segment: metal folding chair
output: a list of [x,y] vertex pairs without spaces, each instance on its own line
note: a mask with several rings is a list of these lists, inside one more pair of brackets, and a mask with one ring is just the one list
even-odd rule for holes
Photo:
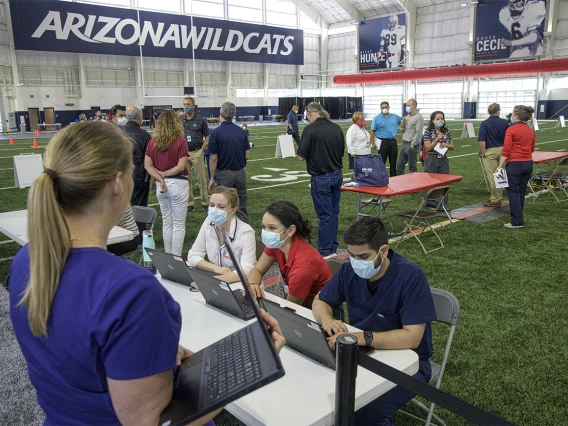
[[[450,329],[442,361],[440,365],[430,361],[432,375],[429,384],[439,389],[446,367],[460,312],[460,305],[458,299],[450,292],[431,287],[431,291],[435,307],[437,319],[436,321],[450,326]],[[435,404],[431,402],[428,407],[415,398],[410,401],[412,403],[427,413],[426,420],[404,411],[400,412],[423,422],[428,426],[430,425],[433,418],[440,425],[445,426],[445,423],[437,416],[434,413]]]
[[[423,249],[424,253],[426,254],[439,249],[444,248],[443,242],[431,224],[430,221],[438,216],[437,209],[438,211],[441,207],[450,221],[450,230],[452,227],[453,221],[444,204],[444,200],[449,190],[449,186],[444,186],[429,190],[421,199],[418,209],[399,213],[399,215],[406,218],[410,218],[410,222],[405,219],[405,227],[399,240],[395,248],[397,247],[407,234],[410,234],[416,239]],[[441,245],[434,249],[427,251],[420,238],[423,232],[429,230],[435,235]],[[424,209],[428,200],[437,202],[434,211]]]
[[384,223],[389,222],[391,229],[394,229],[391,218],[390,217],[384,218],[384,213],[387,207],[392,200],[386,197],[376,196],[372,198],[364,199],[360,200],[359,210],[358,212],[357,219],[366,216],[375,217],[379,217]]
[[[131,206],[135,222],[137,223],[141,232],[148,229],[153,230],[154,224],[157,218],[157,213],[156,209],[150,207],[138,206]],[[141,264],[143,259],[142,245],[139,245],[136,250],[123,254],[123,256],[126,255],[139,252],[141,253],[139,264]]]
[[[328,266],[333,276],[338,272],[342,265],[348,262],[348,260],[342,259],[338,257],[334,257],[336,258],[326,260]],[[338,319],[345,323],[346,316],[345,318],[345,313],[344,306],[340,306],[339,308],[333,309],[332,314],[335,319]]]
[[[544,188],[549,188],[549,193],[553,195],[557,202],[568,201],[568,157],[559,162],[553,170],[553,171],[547,174],[542,173],[540,177],[542,180]],[[566,196],[563,198],[559,198],[555,193],[556,190],[562,191]]]

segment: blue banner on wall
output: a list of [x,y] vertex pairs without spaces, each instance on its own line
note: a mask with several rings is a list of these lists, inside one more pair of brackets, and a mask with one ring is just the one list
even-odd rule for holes
[[474,45],[475,47],[474,60],[496,60],[539,56],[543,54],[543,40],[544,22],[546,14],[546,0],[493,0],[489,1],[479,1],[476,12],[476,28]]
[[190,17],[177,15],[91,5],[70,2],[43,0],[11,0],[10,5],[15,45],[15,49],[28,50],[139,56],[141,46],[142,54],[149,57],[192,58],[194,49],[196,59],[254,62],[304,65],[303,45],[303,31],[299,30],[194,17],[192,29]]
[[393,68],[404,67],[406,36],[405,14],[395,14],[390,16],[360,22],[359,29],[360,55],[360,70],[369,70],[385,68]]

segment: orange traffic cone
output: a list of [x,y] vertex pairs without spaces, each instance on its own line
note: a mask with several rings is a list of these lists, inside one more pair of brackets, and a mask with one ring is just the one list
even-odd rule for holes
[[33,147],[35,149],[39,148],[37,142],[36,138],[34,138],[34,142]]
[[40,136],[40,132],[39,128],[36,128],[35,135],[39,137]]
[[12,136],[10,136],[10,145],[14,145],[14,141]]

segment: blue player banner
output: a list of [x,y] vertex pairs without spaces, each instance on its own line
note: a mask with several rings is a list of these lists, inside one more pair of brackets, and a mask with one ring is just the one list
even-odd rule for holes
[[62,1],[42,0],[9,0],[14,37],[15,48],[23,50],[68,52],[136,56],[142,54],[149,57],[184,58],[193,58],[199,59],[304,65],[303,31],[299,30],[197,17],[193,18],[193,28],[189,16],[135,10]]
[[543,54],[543,35],[546,12],[546,0],[479,0],[476,11],[476,22],[474,46],[474,60],[478,61],[487,60],[496,60],[513,58],[536,57]]
[[405,66],[405,53],[406,35],[405,14],[394,14],[389,16],[360,22],[359,29],[360,55],[360,62],[359,66],[361,71],[385,68],[396,68]]

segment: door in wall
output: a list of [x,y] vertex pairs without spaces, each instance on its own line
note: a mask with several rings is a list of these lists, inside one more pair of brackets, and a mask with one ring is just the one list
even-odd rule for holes
[[28,108],[28,114],[29,118],[30,130],[33,131],[37,129],[38,128],[39,118],[39,109],[37,108]]
[[54,108],[44,108],[43,110],[44,114],[44,118],[46,126],[46,130],[55,130]]

